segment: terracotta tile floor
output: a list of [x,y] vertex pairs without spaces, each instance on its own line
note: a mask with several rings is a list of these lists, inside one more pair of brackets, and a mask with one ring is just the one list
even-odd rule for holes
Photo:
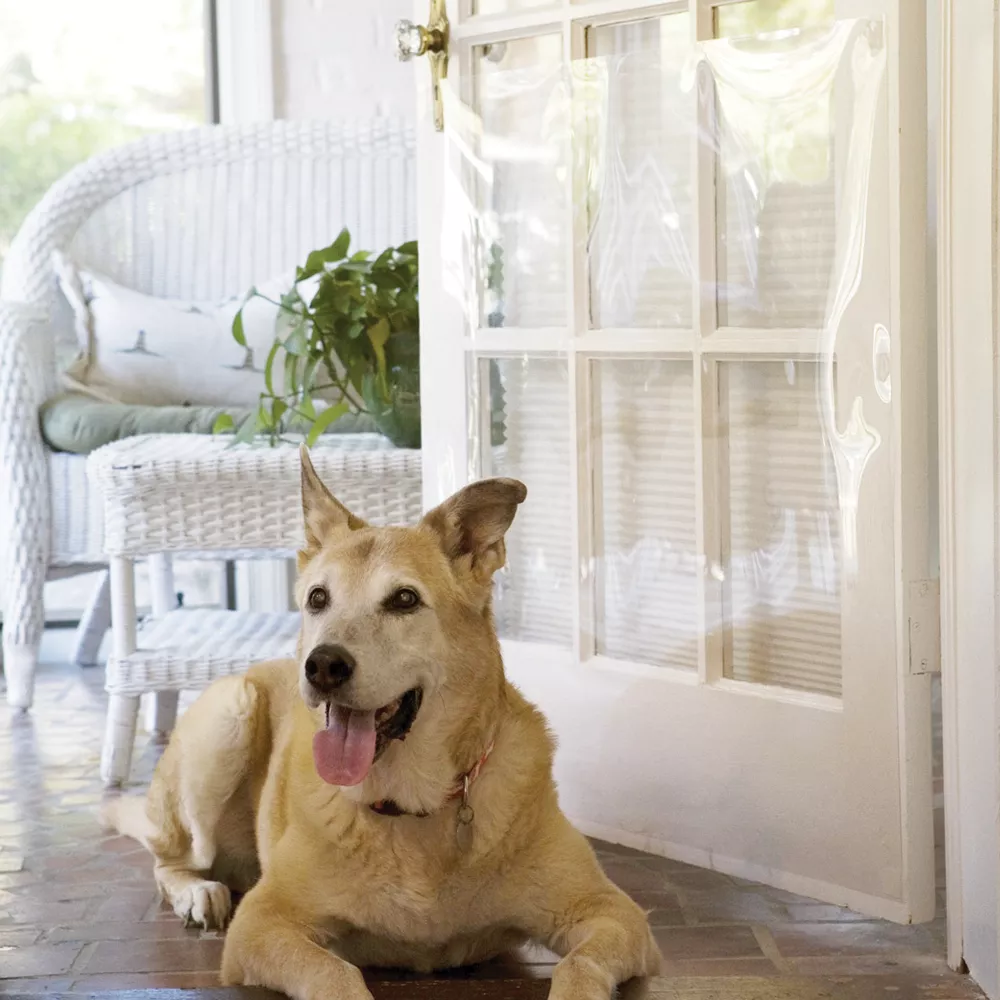
[[[186,930],[156,899],[149,857],[130,840],[102,835],[95,818],[100,792],[98,769],[104,707],[101,672],[67,667],[42,667],[36,706],[30,716],[15,716],[0,707],[0,993],[54,993],[158,988],[203,989],[214,987],[222,942],[219,934]],[[649,987],[654,998],[857,998],[956,1000],[982,996],[968,979],[952,974],[944,964],[944,920],[920,927],[899,927],[712,872],[599,843],[598,850],[612,878],[649,910],[665,959],[665,975]],[[392,976],[374,977],[372,988],[379,998],[544,998],[553,955],[538,951],[462,974],[431,980]],[[147,781],[158,749],[140,737],[134,779]]]

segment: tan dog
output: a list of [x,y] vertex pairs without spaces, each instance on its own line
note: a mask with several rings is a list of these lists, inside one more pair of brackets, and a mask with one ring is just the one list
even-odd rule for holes
[[505,562],[504,536],[527,489],[512,479],[472,483],[410,528],[370,528],[336,501],[319,480],[304,449],[302,486],[307,545],[299,556],[297,599],[303,614],[297,661],[270,662],[212,685],[182,718],[154,776],[147,799],[116,799],[107,806],[109,823],[144,842],[155,857],[155,876],[162,893],[185,920],[215,928],[229,922],[232,891],[249,891],[237,909],[226,939],[222,972],[224,983],[267,986],[299,1000],[371,998],[358,966],[383,966],[428,971],[480,962],[533,939],[564,956],[554,972],[549,1000],[608,1000],[616,983],[657,973],[661,959],[643,911],[605,877],[589,845],[560,812],[551,772],[553,744],[542,716],[506,681],[491,610],[491,577]]

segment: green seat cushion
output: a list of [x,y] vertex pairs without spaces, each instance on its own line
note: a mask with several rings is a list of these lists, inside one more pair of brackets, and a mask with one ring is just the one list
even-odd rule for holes
[[[210,433],[220,413],[230,412],[237,426],[249,412],[231,408],[198,406],[153,406],[103,402],[81,393],[68,392],[44,402],[40,412],[41,431],[45,441],[52,450],[77,454],[87,454],[106,444],[132,436],[155,433]],[[328,429],[328,433],[357,433],[375,431],[374,424],[368,416],[349,413],[339,419]]]

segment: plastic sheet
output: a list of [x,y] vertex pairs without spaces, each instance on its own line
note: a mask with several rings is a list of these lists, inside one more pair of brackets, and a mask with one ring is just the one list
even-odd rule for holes
[[543,35],[473,48],[460,94],[446,89],[449,156],[442,246],[446,288],[462,306],[467,328],[472,477],[505,474],[525,480],[531,495],[508,540],[508,567],[498,584],[497,616],[504,637],[580,648],[582,655],[693,671],[713,657],[728,677],[839,696],[845,590],[866,574],[884,573],[885,559],[866,560],[863,539],[888,503],[883,475],[869,487],[867,469],[881,450],[892,418],[891,349],[885,224],[871,209],[873,164],[885,163],[885,140],[876,141],[886,62],[883,27],[879,20],[840,21],[827,27],[692,44],[686,13],[587,30],[588,59],[563,63],[560,35]]

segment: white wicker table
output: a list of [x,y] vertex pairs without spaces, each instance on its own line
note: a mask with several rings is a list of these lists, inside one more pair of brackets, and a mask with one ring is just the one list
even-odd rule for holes
[[[293,652],[299,615],[210,610],[171,610],[168,560],[173,553],[222,558],[278,558],[292,555],[303,542],[298,446],[231,445],[231,438],[197,435],[147,435],[118,441],[91,454],[87,470],[104,495],[105,544],[111,571],[113,652],[108,661],[106,686],[110,699],[100,774],[107,785],[119,785],[128,778],[141,695],[150,692],[173,694],[206,686],[218,677],[243,671],[253,662]],[[317,471],[333,493],[355,513],[374,524],[409,523],[422,514],[420,451],[397,449],[379,435],[327,435],[310,452]],[[134,559],[147,556],[159,558],[161,570],[153,573],[153,616],[138,624],[134,594]]]

